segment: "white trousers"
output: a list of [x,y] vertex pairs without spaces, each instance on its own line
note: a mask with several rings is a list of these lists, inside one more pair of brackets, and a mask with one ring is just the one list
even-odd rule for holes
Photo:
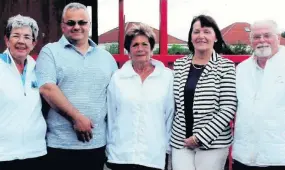
[[224,170],[225,163],[228,156],[229,150],[228,146],[227,148],[216,149],[206,150],[196,149],[192,150],[187,148],[179,149],[172,148],[172,164],[173,170]]

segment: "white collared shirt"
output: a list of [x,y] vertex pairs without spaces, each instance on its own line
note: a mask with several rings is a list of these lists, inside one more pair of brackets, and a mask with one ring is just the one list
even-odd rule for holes
[[108,162],[120,164],[134,164],[163,169],[165,164],[165,156],[167,151],[170,151],[170,147],[169,143],[174,110],[173,85],[173,75],[172,71],[164,66],[161,62],[152,59],[151,61],[155,68],[153,72],[142,82],[140,77],[133,69],[131,61],[126,62],[121,69],[114,73],[108,88],[108,119],[107,150]]
[[38,157],[46,154],[46,144],[45,140],[46,128],[46,124],[41,111],[41,106],[42,106],[34,70],[35,62],[32,57],[28,56],[26,62],[26,70],[25,77],[23,81],[21,76],[9,52],[6,49],[5,53],[0,55],[0,121],[0,161],[8,161],[18,159],[24,159]]
[[238,65],[237,68],[237,87],[238,107],[236,115],[234,139],[233,152],[233,158],[242,163],[251,166],[285,166],[285,122],[285,60],[285,48],[280,46],[278,53],[268,60],[265,67],[262,72],[256,67],[257,65],[253,57],[251,57]]

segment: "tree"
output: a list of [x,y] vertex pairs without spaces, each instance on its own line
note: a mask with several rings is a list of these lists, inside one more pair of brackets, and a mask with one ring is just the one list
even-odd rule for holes
[[[168,47],[168,54],[173,55],[181,55],[179,54],[184,55],[190,54],[190,53],[189,49],[177,44],[172,45],[169,49]],[[159,50],[161,49],[157,48],[153,51],[153,54],[159,54]]]
[[111,45],[107,45],[105,48],[109,53],[114,54],[118,54],[119,52],[118,44],[109,44]]
[[159,48],[155,48],[157,49],[153,50],[153,54],[159,54]]
[[182,54],[183,55],[190,54],[190,53],[189,49],[177,44],[173,44],[168,50],[168,54],[173,54],[171,55],[176,54]]
[[230,45],[230,48],[234,55],[249,55],[253,53],[253,49],[248,45],[244,44],[236,44],[234,45]]

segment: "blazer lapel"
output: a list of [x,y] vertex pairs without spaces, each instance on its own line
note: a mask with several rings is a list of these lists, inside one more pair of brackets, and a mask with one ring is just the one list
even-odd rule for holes
[[[192,61],[192,55],[189,55],[185,60],[183,63],[180,74],[180,75],[179,94],[180,98],[181,109],[184,110],[184,90],[188,77],[188,73],[189,75],[190,68]],[[213,50],[212,56],[210,60],[203,71],[197,83],[197,87],[199,85],[199,81],[206,77],[207,75],[213,68],[215,66],[218,59],[218,57],[215,51]]]
[[217,59],[217,55],[215,51],[213,50],[212,56],[205,68],[202,73],[200,79],[201,79],[207,76],[207,75],[212,69],[216,63]]
[[180,71],[181,71],[180,77],[179,92],[180,99],[181,109],[184,110],[184,90],[187,80],[191,64],[192,60],[192,56],[189,55],[185,60],[182,67]]

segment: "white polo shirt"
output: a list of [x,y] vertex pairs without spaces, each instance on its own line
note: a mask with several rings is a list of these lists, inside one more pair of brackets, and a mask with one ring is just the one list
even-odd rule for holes
[[33,58],[28,55],[23,75],[20,74],[8,50],[7,50],[2,54],[0,54],[0,126],[0,161],[8,161],[18,159],[22,159],[38,157],[47,154],[46,147],[45,137],[46,131],[46,124],[41,111],[42,106],[34,70],[35,66],[35,62]]

